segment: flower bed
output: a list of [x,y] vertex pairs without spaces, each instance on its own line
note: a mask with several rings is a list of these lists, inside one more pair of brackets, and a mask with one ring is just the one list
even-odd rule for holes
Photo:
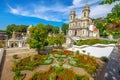
[[79,55],[78,55],[74,57],[70,57],[69,60],[69,64],[73,66],[84,68],[89,74],[94,74],[95,73],[97,68],[98,68],[98,65],[95,59],[90,57],[86,55],[81,55],[83,54]]
[[70,69],[66,69],[61,66],[59,67],[57,67],[53,68],[55,67],[50,67],[50,69],[46,72],[38,72],[33,75],[29,80],[89,80],[89,78],[85,75],[80,75],[82,76],[77,75]]
[[17,62],[13,65],[13,71],[14,69],[23,70],[32,70],[37,67],[37,66],[45,64],[44,65],[52,64],[51,63],[53,62],[53,58],[51,58],[46,55],[33,55],[35,56],[30,56],[22,59]]

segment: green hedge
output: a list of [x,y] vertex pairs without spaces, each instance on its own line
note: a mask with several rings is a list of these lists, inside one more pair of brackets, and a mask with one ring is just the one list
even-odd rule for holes
[[112,40],[108,40],[96,39],[85,39],[87,40],[82,40],[78,41],[76,45],[80,46],[83,45],[88,45],[101,44],[112,44],[113,42],[113,44],[117,42]]

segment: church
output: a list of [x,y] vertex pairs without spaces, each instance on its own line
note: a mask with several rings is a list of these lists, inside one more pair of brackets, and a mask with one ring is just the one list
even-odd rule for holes
[[76,14],[75,10],[71,10],[70,14],[69,25],[68,36],[75,37],[85,38],[92,37],[98,38],[99,36],[99,29],[97,28],[96,27],[92,21],[92,19],[90,17],[90,8],[88,4],[86,4],[82,11],[82,17],[80,18],[76,18]]

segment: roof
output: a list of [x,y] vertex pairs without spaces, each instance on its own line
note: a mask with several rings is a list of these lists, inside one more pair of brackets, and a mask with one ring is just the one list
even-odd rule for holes
[[94,32],[98,32],[99,29],[95,27],[93,30]]

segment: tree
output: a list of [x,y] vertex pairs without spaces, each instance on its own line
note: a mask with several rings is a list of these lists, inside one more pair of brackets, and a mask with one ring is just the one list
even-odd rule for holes
[[50,34],[52,35],[48,36],[48,42],[50,46],[51,44],[54,48],[55,42],[55,35],[54,34]]
[[116,4],[112,9],[111,13],[107,14],[106,19],[105,17],[106,21],[107,22],[103,22],[106,23],[106,27],[107,27],[106,31],[108,34],[112,34],[114,36],[119,36],[120,34],[120,14],[119,16],[120,12],[120,3],[118,4]]
[[53,26],[49,24],[47,26],[46,24],[47,32],[48,33],[53,33]]
[[66,35],[68,31],[69,25],[64,23],[62,26],[62,32]]
[[116,1],[120,1],[120,0],[104,0],[100,3],[101,5],[106,4],[111,4]]
[[62,45],[65,41],[65,38],[63,33],[59,33],[59,34],[55,36],[55,38],[54,42],[58,47],[62,47]]
[[63,33],[61,33],[54,35],[55,34],[51,34],[48,38],[49,45],[52,45],[54,48],[55,43],[59,48],[63,46],[61,45],[65,42],[65,38]]
[[96,26],[99,30],[100,36],[106,36],[106,35],[105,31],[107,27],[106,26],[106,22],[105,24],[106,20],[103,18],[96,18],[98,19],[93,19],[94,22]]
[[59,27],[55,26],[54,28],[53,26],[53,32],[54,34],[58,34],[59,32]]
[[57,34],[59,33],[59,27],[48,24],[47,26],[46,24],[47,32],[47,33],[51,33],[52,35],[52,33]]
[[6,31],[8,36],[11,37],[13,31],[18,32],[26,32],[27,31],[27,27],[29,26],[25,25],[20,25],[10,24],[12,25],[8,25]]
[[30,35],[31,37],[27,39],[27,41],[30,46],[30,48],[35,48],[38,52],[39,54],[40,52],[40,50],[45,48],[44,47],[48,45],[47,36],[47,30],[45,26],[46,25],[41,24],[37,24],[39,25],[33,26],[30,28]]

